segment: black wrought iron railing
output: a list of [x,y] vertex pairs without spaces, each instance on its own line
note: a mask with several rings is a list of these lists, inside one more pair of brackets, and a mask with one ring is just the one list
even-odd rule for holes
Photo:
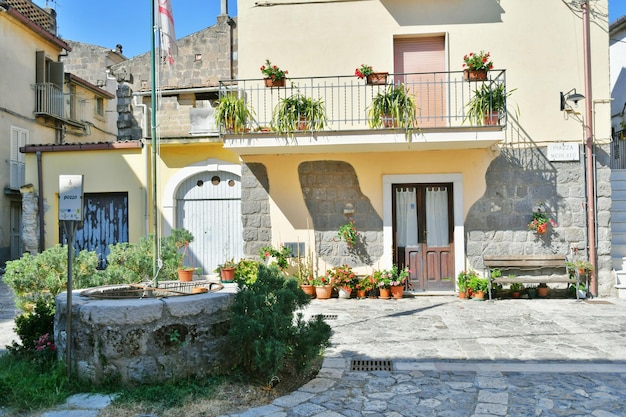
[[[415,115],[417,129],[473,128],[494,125],[501,127],[506,126],[506,101],[508,94],[506,87],[506,70],[492,70],[487,73],[487,80],[467,81],[463,71],[420,73],[388,74],[386,81],[382,84],[368,84],[365,79],[360,79],[353,76],[336,76],[301,78],[287,78],[284,87],[265,87],[263,79],[226,80],[220,82],[220,98],[227,94],[236,94],[243,99],[252,112],[252,117],[246,121],[245,126],[237,129],[237,134],[251,134],[256,132],[276,130],[275,112],[281,101],[293,97],[308,97],[323,103],[325,122],[323,129],[310,122],[305,130],[329,131],[341,131],[371,129],[371,117],[367,114],[376,96],[395,86],[402,85],[414,99],[416,108]],[[485,117],[472,117],[471,108],[473,101],[482,97],[482,106],[481,111]],[[221,134],[233,132],[226,130],[225,124],[217,120]],[[395,128],[383,126],[378,128]]]

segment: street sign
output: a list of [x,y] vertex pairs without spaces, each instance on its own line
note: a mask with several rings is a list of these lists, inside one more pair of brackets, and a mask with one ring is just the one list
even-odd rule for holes
[[83,221],[83,175],[59,175],[59,211],[58,216],[59,220]]

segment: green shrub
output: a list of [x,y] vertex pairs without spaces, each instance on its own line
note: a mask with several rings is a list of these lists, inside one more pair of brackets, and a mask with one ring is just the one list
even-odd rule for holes
[[[3,280],[14,292],[17,307],[26,312],[30,312],[39,300],[49,303],[53,302],[55,296],[59,293],[66,290],[67,282],[67,259],[68,253],[67,246],[58,244],[35,256],[26,253],[19,259],[7,262]],[[91,283],[97,273],[96,267],[98,260],[95,252],[82,251],[74,258],[73,269],[73,288],[83,288]]]
[[257,278],[260,261],[251,260],[242,258],[237,264],[235,270],[235,281],[238,283],[242,283],[245,285],[249,285],[255,282]]
[[295,279],[286,279],[277,267],[270,267],[260,264],[256,281],[246,286],[239,282],[240,291],[236,294],[232,309],[231,326],[228,333],[229,344],[237,347],[237,355],[233,363],[251,376],[265,382],[270,382],[284,368],[293,366],[296,370],[303,369],[320,353],[322,348],[328,345],[331,332],[330,327],[319,316],[309,321],[304,320],[299,312],[294,323],[294,312],[310,302],[310,298],[301,290]]
[[53,326],[55,311],[55,304],[49,300],[39,299],[36,303],[32,311],[21,314],[15,320],[16,326],[15,330],[22,343],[20,346],[15,340],[11,346],[6,346],[10,353],[30,359],[37,365],[44,365],[55,360],[56,356],[55,347],[53,337]]

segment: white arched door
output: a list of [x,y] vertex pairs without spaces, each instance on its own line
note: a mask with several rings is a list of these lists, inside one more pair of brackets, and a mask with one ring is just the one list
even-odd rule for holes
[[237,261],[243,256],[243,230],[241,216],[241,179],[239,175],[228,171],[217,170],[199,172],[185,179],[178,187],[176,193],[176,228],[185,228],[193,234],[194,240],[190,245],[189,266],[200,268],[200,274],[210,274],[218,265],[231,258]]

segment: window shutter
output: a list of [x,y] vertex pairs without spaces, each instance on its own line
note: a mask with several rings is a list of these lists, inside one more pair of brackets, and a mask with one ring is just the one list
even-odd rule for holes
[[25,155],[19,151],[20,147],[25,147],[28,143],[28,138],[29,132],[23,129],[12,127],[11,132],[10,159],[10,171],[9,188],[16,190],[20,188],[25,182]]

